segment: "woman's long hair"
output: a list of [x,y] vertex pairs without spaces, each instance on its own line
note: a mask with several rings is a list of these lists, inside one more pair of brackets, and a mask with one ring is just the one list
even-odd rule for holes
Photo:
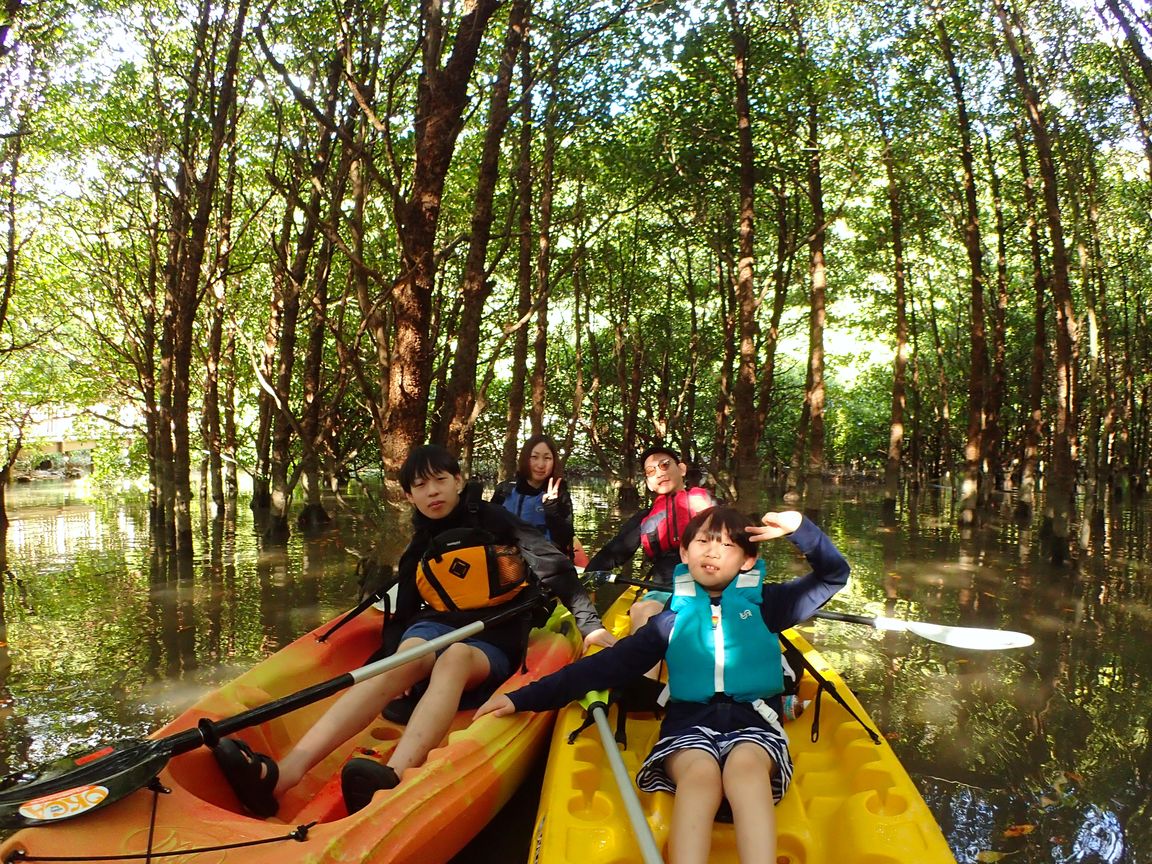
[[553,467],[551,477],[559,480],[563,478],[563,468],[555,442],[548,435],[538,434],[528,438],[522,447],[518,458],[517,469],[517,479],[525,481],[529,480],[531,476],[530,464],[531,454],[537,445],[543,443],[549,447],[553,457]]

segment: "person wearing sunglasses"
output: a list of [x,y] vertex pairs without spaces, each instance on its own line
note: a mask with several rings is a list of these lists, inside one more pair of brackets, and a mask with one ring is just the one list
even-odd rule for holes
[[687,487],[685,481],[688,468],[675,449],[659,442],[644,450],[640,456],[646,484],[655,497],[650,507],[635,514],[626,521],[616,536],[601,548],[586,565],[586,570],[614,570],[630,560],[638,548],[642,547],[650,568],[647,578],[659,586],[642,594],[629,610],[632,632],[636,631],[652,617],[664,609],[670,598],[673,572],[680,561],[679,549],[682,531],[696,514],[719,503],[708,490],[701,487]]

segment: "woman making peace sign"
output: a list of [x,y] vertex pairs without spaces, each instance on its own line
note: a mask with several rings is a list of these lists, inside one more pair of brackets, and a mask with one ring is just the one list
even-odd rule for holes
[[516,479],[499,483],[490,502],[499,505],[539,530],[554,544],[579,565],[587,560],[574,534],[572,500],[563,477],[563,472],[556,446],[550,437],[542,434],[530,437],[524,444],[519,455]]

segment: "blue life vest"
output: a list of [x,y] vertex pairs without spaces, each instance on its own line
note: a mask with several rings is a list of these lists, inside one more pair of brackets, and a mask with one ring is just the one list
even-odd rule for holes
[[546,523],[543,499],[546,489],[542,488],[534,495],[527,495],[521,492],[517,482],[513,487],[502,502],[504,509],[536,528],[551,541],[552,539]]
[[666,655],[670,694],[673,700],[687,702],[707,702],[717,693],[724,693],[738,701],[750,703],[782,693],[784,686],[779,638],[765,624],[761,615],[762,589],[766,567],[759,558],[751,570],[741,572],[720,595],[720,615],[713,621],[712,597],[691,578],[686,565],[679,565],[674,574],[675,585],[669,608],[676,613]]

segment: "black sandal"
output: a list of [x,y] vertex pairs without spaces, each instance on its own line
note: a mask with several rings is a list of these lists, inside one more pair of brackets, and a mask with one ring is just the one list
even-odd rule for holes
[[268,818],[278,813],[278,803],[273,794],[279,777],[278,765],[271,757],[254,751],[243,740],[224,738],[213,749],[213,753],[226,779],[242,805],[253,814],[261,818]]
[[345,764],[341,774],[341,788],[349,815],[359,811],[368,805],[377,791],[392,789],[399,785],[400,780],[393,768],[374,760],[358,757],[354,757]]

